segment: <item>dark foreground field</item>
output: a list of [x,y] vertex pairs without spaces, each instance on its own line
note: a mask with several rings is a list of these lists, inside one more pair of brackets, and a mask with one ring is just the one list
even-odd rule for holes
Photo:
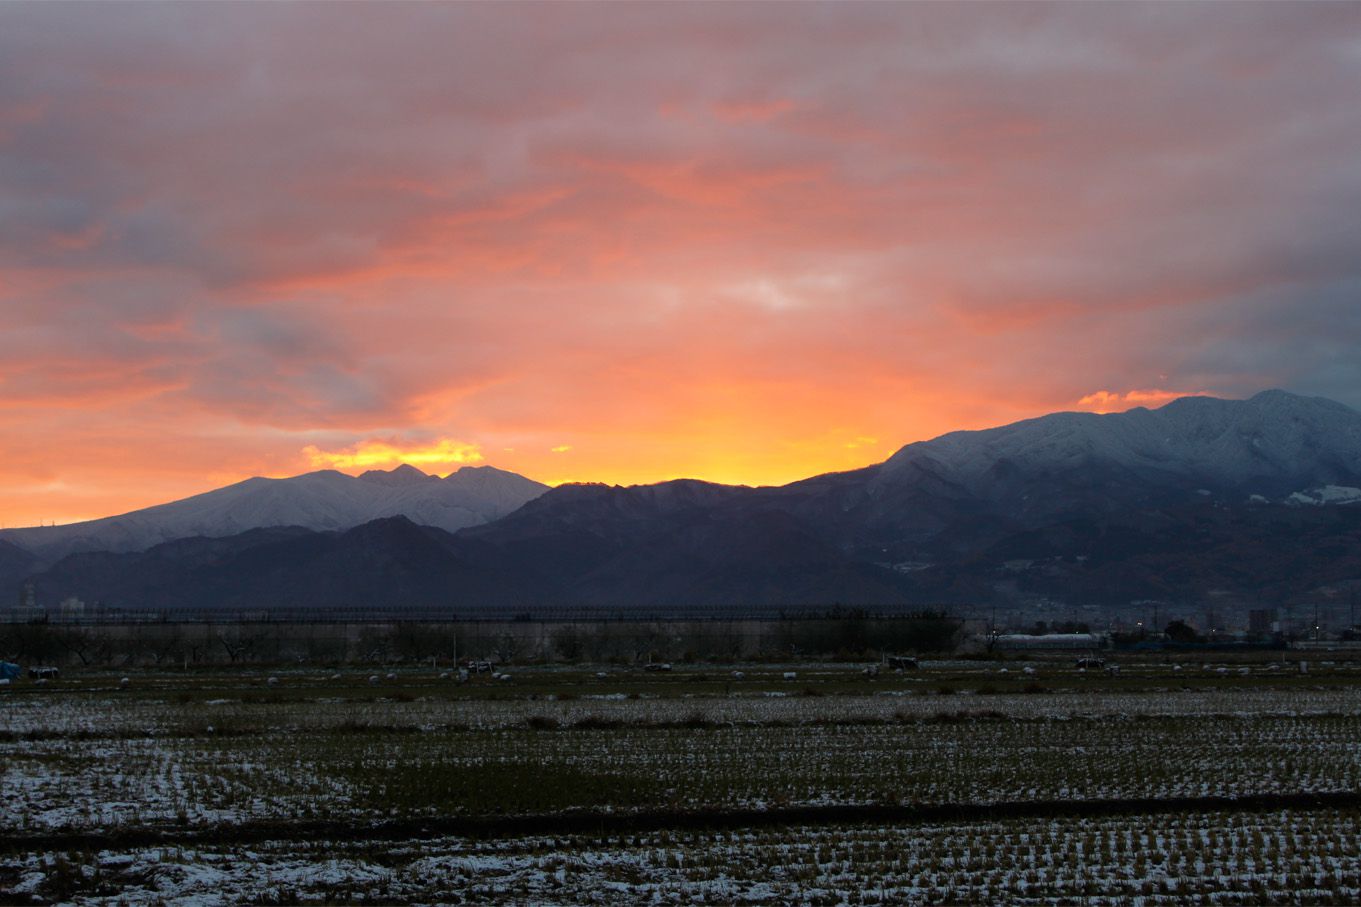
[[25,681],[0,691],[0,764],[6,803],[0,852],[0,902],[165,903],[428,902],[707,903],[1099,902],[1346,903],[1361,897],[1361,665],[1312,659],[1308,674],[1279,654],[1231,664],[1126,660],[1117,676],[1076,672],[1070,660],[925,663],[923,670],[868,679],[853,665],[680,668],[669,673],[540,667],[512,669],[510,679],[458,683],[432,670],[177,674],[75,675],[44,686]]

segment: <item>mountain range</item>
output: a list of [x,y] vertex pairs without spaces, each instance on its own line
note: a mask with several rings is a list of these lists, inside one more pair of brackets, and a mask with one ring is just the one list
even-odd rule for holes
[[[745,606],[981,603],[1031,596],[1090,603],[1230,594],[1261,601],[1297,596],[1327,584],[1361,587],[1361,413],[1333,401],[1270,390],[1243,401],[1189,396],[1160,407],[1113,414],[1059,413],[983,431],[957,432],[904,447],[882,464],[774,487],[753,488],[680,480],[644,486],[566,485],[551,489],[485,466],[439,479],[409,467],[352,478],[331,471],[281,480],[255,479],[195,498],[93,523],[0,533],[0,578],[33,573],[40,599],[51,602],[69,595],[126,607],[229,608],[370,606],[527,608],[545,606]],[[457,496],[475,485],[482,496]]]
[[514,473],[487,466],[465,466],[444,477],[429,475],[407,464],[389,471],[369,470],[356,478],[330,469],[282,479],[256,477],[189,498],[107,518],[71,524],[0,531],[0,542],[9,542],[48,562],[75,551],[139,552],[162,542],[195,536],[220,537],[272,526],[297,526],[315,530],[345,530],[382,517],[401,515],[419,523],[452,531],[498,519],[548,490],[547,486]]

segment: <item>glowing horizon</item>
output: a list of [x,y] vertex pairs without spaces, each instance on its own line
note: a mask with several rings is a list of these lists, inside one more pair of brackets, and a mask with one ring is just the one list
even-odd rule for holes
[[1238,398],[1275,386],[1361,405],[1361,281],[1353,229],[1361,201],[1361,5],[834,4],[578,5],[494,5],[0,4],[0,521],[9,526],[98,518],[185,497],[254,476],[390,467],[402,455],[444,473],[460,463],[487,463],[543,481],[635,484],[684,477],[738,484],[778,484],[882,461],[905,443],[1064,410],[1113,411],[1198,392]]
[[[358,476],[370,470],[389,471],[403,465],[414,467],[427,474],[444,477],[466,466],[492,466],[517,473],[551,487],[577,483],[597,483],[613,485],[644,485],[684,479],[694,479],[728,485],[779,486],[817,475],[861,468],[877,464],[908,444],[937,438],[942,433],[910,440],[883,449],[881,456],[837,468],[783,476],[775,481],[745,480],[741,478],[727,478],[721,469],[705,475],[656,473],[639,470],[626,481],[616,481],[605,477],[557,478],[527,474],[484,456],[478,446],[442,437],[432,442],[407,445],[394,438],[373,438],[360,440],[341,450],[324,451],[311,444],[300,452],[300,456],[308,466],[300,471],[265,474],[264,478],[287,478],[307,472],[327,469]],[[1161,391],[1137,390],[1122,394],[1103,391],[1084,396],[1070,409],[1101,414],[1120,412],[1139,407],[1155,408],[1184,396],[1204,396],[1205,392],[1180,393]],[[117,515],[168,501],[156,500],[118,512],[77,516],[64,519],[43,517],[40,525],[62,525]],[[846,450],[863,452],[883,447],[877,438],[860,436],[843,445]],[[257,476],[243,475],[180,496],[187,497]],[[567,453],[572,449],[568,444],[548,449],[549,454]],[[37,524],[16,523],[2,528],[16,528]]]

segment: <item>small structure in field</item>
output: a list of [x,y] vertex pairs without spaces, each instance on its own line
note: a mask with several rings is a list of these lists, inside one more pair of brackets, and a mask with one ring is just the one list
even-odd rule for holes
[[991,637],[990,647],[997,650],[1098,650],[1106,647],[1107,639],[1104,634],[1086,633],[1066,633],[1062,634],[999,634]]
[[887,666],[892,670],[900,671],[911,670],[916,670],[920,667],[918,661],[915,657],[901,656],[888,656],[886,660]]
[[57,667],[44,666],[32,667],[28,669],[28,675],[30,679],[39,680],[49,680],[58,679],[60,672]]

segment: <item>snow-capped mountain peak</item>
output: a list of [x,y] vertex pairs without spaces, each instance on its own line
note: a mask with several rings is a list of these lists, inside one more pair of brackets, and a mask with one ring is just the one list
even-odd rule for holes
[[417,523],[454,531],[500,518],[545,492],[548,487],[514,473],[483,466],[470,473],[465,468],[442,480],[405,463],[389,471],[371,470],[356,478],[334,470],[323,470],[283,479],[257,477],[185,499],[113,517],[62,526],[5,530],[0,536],[49,560],[77,550],[139,551],[168,540],[194,536],[223,537],[256,528],[293,525],[318,530],[345,530],[382,517],[404,516]]
[[402,464],[390,470],[370,470],[363,473],[358,478],[363,481],[390,486],[401,486],[434,481],[438,481],[438,477],[427,474],[415,467],[408,464]]

